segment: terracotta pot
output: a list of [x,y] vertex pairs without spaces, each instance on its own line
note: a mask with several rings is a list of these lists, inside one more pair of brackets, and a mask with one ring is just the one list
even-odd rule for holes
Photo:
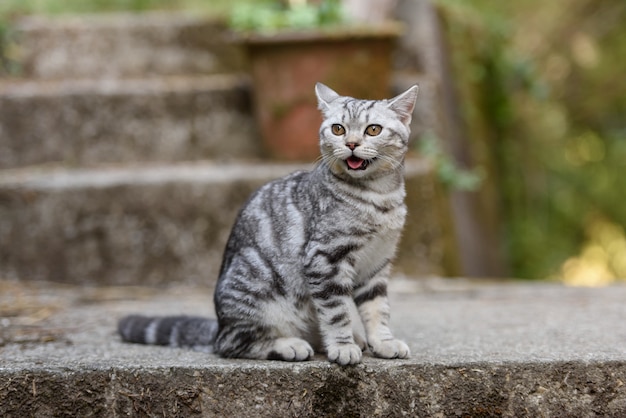
[[315,83],[319,81],[334,89],[340,94],[359,98],[378,99],[389,97],[392,62],[392,53],[401,29],[396,24],[390,24],[373,29],[339,29],[310,32],[296,32],[246,37],[245,42],[248,52],[254,91],[254,108],[266,152],[271,158],[311,161],[319,156],[318,133],[321,120],[314,91]]

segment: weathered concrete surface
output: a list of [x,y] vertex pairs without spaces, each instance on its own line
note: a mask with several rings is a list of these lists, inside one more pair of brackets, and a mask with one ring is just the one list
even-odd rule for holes
[[566,288],[553,284],[506,283],[500,284],[443,279],[411,280],[396,278],[391,281],[392,326],[397,336],[407,341],[413,353],[410,360],[378,360],[367,356],[360,366],[343,368],[327,363],[323,357],[304,363],[293,364],[278,362],[219,359],[212,355],[184,350],[125,344],[115,335],[116,320],[124,314],[139,312],[158,314],[190,313],[212,315],[210,288],[75,288],[32,283],[0,282],[0,416],[291,416],[306,417],[335,416],[464,416],[557,417],[626,416],[626,286],[597,289]]
[[[252,192],[266,182],[306,166],[294,165],[198,162],[169,165],[120,166],[88,169],[36,168],[0,171],[0,277],[24,280],[49,280],[73,283],[129,284],[209,283],[217,277],[223,250],[236,214]],[[441,273],[444,268],[443,218],[439,210],[430,166],[421,160],[410,160],[407,168],[409,216],[397,263],[397,271],[411,271],[423,274]]]
[[171,12],[165,13],[117,14],[68,16],[54,18],[38,16],[23,18],[14,29],[19,48],[22,76],[41,79],[84,78],[127,78],[166,75],[214,74],[241,71],[244,65],[243,51],[229,40],[231,36],[222,20]]
[[260,149],[250,108],[250,97],[245,81],[236,76],[167,77],[125,80],[71,80],[50,82],[6,81],[0,84],[0,169],[53,162],[74,165],[90,165],[106,163],[195,160],[200,159],[243,159],[259,156]]

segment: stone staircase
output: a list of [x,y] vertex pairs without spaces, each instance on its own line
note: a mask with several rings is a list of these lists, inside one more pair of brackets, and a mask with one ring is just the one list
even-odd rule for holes
[[[229,43],[222,23],[183,15],[144,14],[47,19],[41,17],[24,19],[17,30],[23,72],[20,79],[4,79],[0,83],[0,277],[23,280],[50,280],[69,283],[138,284],[212,283],[216,276],[226,238],[237,211],[252,191],[267,181],[307,165],[287,164],[264,160],[251,110],[251,94],[241,49]],[[429,165],[420,159],[410,159],[407,170],[411,214],[397,264],[397,271],[420,275],[444,272],[443,212]],[[415,123],[427,118],[433,106],[426,86]]]
[[[218,23],[185,16],[140,15],[66,20],[28,19],[19,26],[23,79],[0,80],[0,417],[99,416],[370,417],[538,417],[626,416],[625,288],[573,289],[551,284],[490,283],[464,280],[392,278],[389,291],[393,330],[412,347],[411,360],[379,360],[366,353],[362,365],[343,368],[328,363],[321,355],[303,364],[262,361],[226,360],[206,353],[121,343],[115,332],[117,318],[130,313],[212,315],[211,288],[219,266],[223,245],[237,210],[256,186],[306,165],[278,163],[263,159],[250,109],[250,92],[240,51],[223,42],[223,27]],[[407,163],[409,218],[395,271],[414,277],[446,271],[446,206],[442,204],[429,164],[414,157]],[[421,90],[414,131],[441,130],[438,80],[410,73],[399,85],[419,80]],[[415,55],[429,55],[422,47]]]

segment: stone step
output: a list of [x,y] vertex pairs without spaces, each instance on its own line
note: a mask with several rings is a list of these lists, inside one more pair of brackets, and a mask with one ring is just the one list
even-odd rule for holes
[[[106,80],[0,81],[0,169],[51,163],[61,163],[73,166],[88,166],[96,164],[164,161],[168,162],[204,159],[225,160],[262,158],[264,154],[252,113],[250,85],[246,78],[239,75],[211,75],[205,76]],[[438,86],[431,78],[413,74],[409,76],[398,76],[394,81],[395,90],[399,92],[418,82],[420,90],[412,124],[413,136],[418,137],[427,131],[441,133]]]
[[126,314],[141,312],[149,314],[193,314],[213,316],[211,288],[116,288],[68,287],[0,281],[0,417],[46,416],[263,417],[563,417],[626,417],[625,286],[591,289],[562,287],[554,284],[518,283],[493,284],[459,279],[401,280],[393,278],[390,283],[391,325],[397,337],[406,340],[413,354],[409,360],[379,360],[366,353],[362,364],[350,367],[333,366],[320,355],[305,363],[221,359],[214,355],[179,349],[121,343],[115,331],[117,319]]
[[[251,192],[264,183],[302,167],[292,165],[199,162],[169,165],[129,166],[84,169],[38,168],[0,171],[0,277],[22,280],[48,280],[73,283],[128,284],[209,283],[217,278],[223,249],[236,214]],[[443,273],[444,246],[443,223],[430,165],[420,160],[409,160],[406,170],[409,206],[411,210],[395,270],[425,274]]]
[[239,76],[227,75],[213,75],[190,77],[164,77],[140,79],[106,80],[72,80],[43,82],[29,81],[3,81],[0,85],[0,169],[55,162],[73,165],[86,165],[140,161],[175,161],[197,159],[238,159],[259,157],[260,149],[250,108],[250,96],[246,81]]
[[27,17],[18,22],[15,29],[16,41],[19,49],[19,64],[23,77],[45,79],[108,78],[133,78],[160,75],[180,75],[240,72],[243,66],[243,55],[241,49],[230,42],[228,30],[222,20],[179,13],[108,14],[55,17]]

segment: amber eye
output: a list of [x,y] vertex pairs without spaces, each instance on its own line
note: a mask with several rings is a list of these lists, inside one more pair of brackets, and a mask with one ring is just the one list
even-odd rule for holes
[[366,128],[365,133],[370,136],[376,136],[380,134],[382,130],[382,126],[375,124],[371,125],[370,125]]
[[331,128],[333,134],[338,136],[341,135],[345,134],[345,129],[342,125],[338,124],[333,124]]

